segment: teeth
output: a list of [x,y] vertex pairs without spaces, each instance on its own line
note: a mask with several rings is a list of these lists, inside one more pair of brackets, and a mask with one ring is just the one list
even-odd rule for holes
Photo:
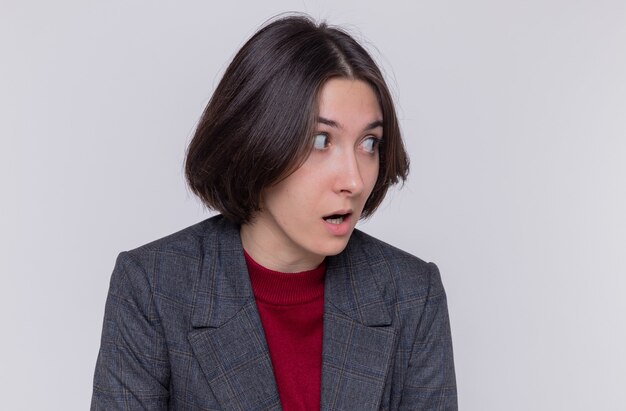
[[338,217],[336,218],[325,218],[325,221],[329,222],[329,223],[337,225],[342,223],[344,219],[344,217]]

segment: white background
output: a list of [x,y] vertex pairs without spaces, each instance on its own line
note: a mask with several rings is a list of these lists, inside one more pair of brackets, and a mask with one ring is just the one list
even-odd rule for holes
[[184,151],[203,108],[230,58],[262,22],[278,13],[295,9],[346,27],[366,44],[384,68],[396,98],[403,131],[412,161],[411,178],[402,190],[394,191],[377,214],[362,229],[440,266],[449,300],[461,410],[625,410],[626,336],[626,3],[622,1],[497,0],[376,2],[350,1],[182,2],[128,1],[0,1],[0,325],[0,408],[8,410],[87,410],[109,279],[116,255],[208,217],[186,188],[181,174]]

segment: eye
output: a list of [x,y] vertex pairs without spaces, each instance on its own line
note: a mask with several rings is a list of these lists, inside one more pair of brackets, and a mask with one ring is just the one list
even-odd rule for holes
[[383,139],[373,136],[369,136],[363,140],[361,144],[363,148],[363,150],[367,152],[367,153],[374,154],[378,151],[378,148],[382,140]]
[[327,134],[323,133],[319,133],[319,134],[314,135],[313,148],[316,150],[323,150],[327,148],[329,144],[329,137]]

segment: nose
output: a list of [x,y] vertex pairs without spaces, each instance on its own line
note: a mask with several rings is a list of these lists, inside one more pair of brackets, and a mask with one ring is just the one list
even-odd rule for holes
[[359,165],[354,152],[349,152],[342,156],[339,160],[336,181],[336,191],[339,193],[345,193],[352,196],[356,196],[362,193],[364,188],[364,184]]

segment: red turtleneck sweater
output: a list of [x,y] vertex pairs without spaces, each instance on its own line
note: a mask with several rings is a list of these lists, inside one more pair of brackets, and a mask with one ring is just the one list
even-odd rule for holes
[[267,342],[281,404],[284,411],[305,410],[320,410],[320,405],[324,288],[325,262],[313,270],[297,273],[284,273],[270,270],[256,263],[246,252],[245,256],[254,295]]

